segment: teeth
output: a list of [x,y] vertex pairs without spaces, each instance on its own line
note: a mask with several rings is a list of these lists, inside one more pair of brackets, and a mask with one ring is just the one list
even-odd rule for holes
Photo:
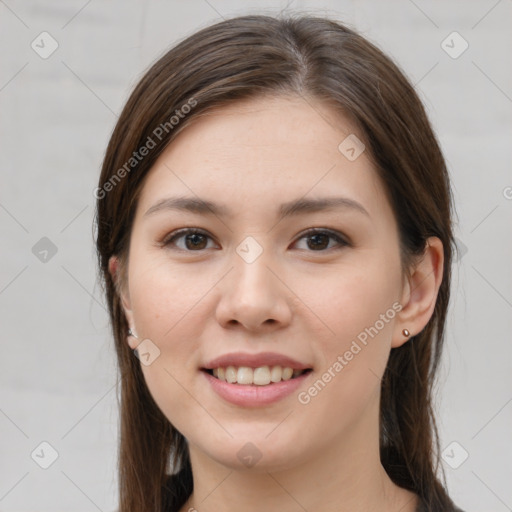
[[232,366],[228,366],[225,370],[225,378],[227,382],[231,383],[235,383],[237,380],[237,372],[236,368]]
[[266,385],[270,384],[271,380],[271,374],[270,369],[267,365],[263,367],[258,367],[253,370],[253,383],[257,385]]
[[237,383],[242,384],[252,384],[253,382],[253,372],[252,368],[246,367],[240,367],[238,368],[237,377]]
[[239,367],[229,366],[225,368],[220,367],[213,369],[213,375],[219,379],[231,383],[235,383],[245,385],[250,385],[252,384],[262,386],[272,383],[276,383],[282,380],[289,380],[302,374],[304,370],[294,370],[290,367],[272,366],[273,367],[265,366],[255,368],[247,367]]
[[270,376],[271,381],[275,383],[280,381],[282,376],[282,370],[280,366],[274,366],[271,371]]

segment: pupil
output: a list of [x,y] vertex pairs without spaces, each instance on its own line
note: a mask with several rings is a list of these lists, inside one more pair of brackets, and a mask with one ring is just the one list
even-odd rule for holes
[[201,244],[201,237],[203,240],[203,246],[204,244],[204,236],[200,234],[194,233],[196,234],[191,234],[186,237],[187,245],[188,249],[191,246],[187,243],[191,241],[193,248],[204,248]]
[[[325,234],[316,234],[309,237],[309,241],[315,240],[313,243],[313,247],[310,244],[310,248],[325,248],[327,245],[328,247],[328,242],[329,236]],[[319,241],[320,238],[320,243]]]

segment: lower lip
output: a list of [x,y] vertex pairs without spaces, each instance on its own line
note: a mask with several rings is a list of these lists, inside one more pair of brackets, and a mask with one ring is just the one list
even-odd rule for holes
[[295,378],[280,382],[262,386],[258,385],[248,385],[234,384],[223,381],[211,375],[205,371],[201,371],[217,394],[225,400],[235,405],[245,407],[255,407],[268,405],[277,402],[293,393],[308,377],[313,372],[309,371]]

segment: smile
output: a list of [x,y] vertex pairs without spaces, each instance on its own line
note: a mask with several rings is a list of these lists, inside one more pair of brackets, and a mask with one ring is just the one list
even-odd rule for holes
[[[283,372],[288,378],[289,370],[279,368],[281,372],[280,380],[276,382],[271,381],[267,384],[254,384],[254,376],[256,372],[256,380],[258,381],[259,368],[242,367],[230,369],[226,367],[224,371],[224,376],[236,376],[236,382],[229,382],[219,378],[219,368],[215,369],[217,376],[213,374],[213,370],[204,369],[199,373],[204,376],[212,391],[224,401],[240,407],[251,408],[268,406],[292,395],[309,377],[312,373],[312,369],[292,371],[292,376],[283,381]],[[265,381],[261,380],[259,382],[267,382],[272,374],[274,367],[267,372],[263,370]],[[241,380],[246,383],[250,378],[253,382],[244,384],[238,383],[238,376],[241,369]],[[277,380],[278,371],[274,369],[274,376]],[[220,372],[222,376],[222,366]],[[249,368],[250,372],[245,370]]]

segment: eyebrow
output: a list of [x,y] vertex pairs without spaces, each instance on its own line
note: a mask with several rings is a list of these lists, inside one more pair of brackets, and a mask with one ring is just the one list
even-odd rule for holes
[[[289,216],[297,215],[335,209],[349,209],[363,214],[370,217],[370,215],[363,205],[352,199],[345,197],[324,197],[326,198],[308,199],[301,198],[296,200],[281,204],[278,210],[278,218],[282,219]],[[213,215],[221,217],[233,217],[233,213],[226,206],[202,199],[193,197],[187,197],[182,196],[162,199],[149,208],[144,215],[145,217],[160,211],[170,210],[183,211],[205,215]]]

